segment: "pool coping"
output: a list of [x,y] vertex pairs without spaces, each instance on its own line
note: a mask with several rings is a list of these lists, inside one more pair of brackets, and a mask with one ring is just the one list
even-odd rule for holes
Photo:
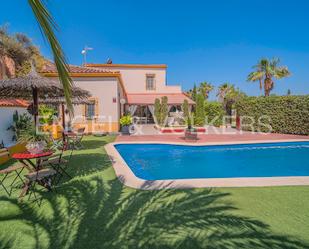
[[282,139],[278,140],[257,140],[243,141],[221,142],[192,143],[184,142],[151,141],[138,141],[134,142],[130,141],[122,142],[116,142],[105,145],[104,147],[111,161],[117,177],[125,185],[132,188],[146,190],[169,189],[207,188],[212,187],[256,187],[279,186],[290,186],[309,185],[309,176],[276,177],[252,177],[230,178],[206,178],[159,180],[145,180],[140,178],[135,175],[115,147],[118,144],[160,144],[181,145],[192,146],[223,145],[244,144],[269,143],[300,142],[309,141],[309,139]]

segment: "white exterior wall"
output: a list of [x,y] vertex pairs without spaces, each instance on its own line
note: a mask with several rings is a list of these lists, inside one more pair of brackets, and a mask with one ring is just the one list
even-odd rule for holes
[[[181,93],[181,86],[166,86],[166,68],[133,68],[113,67],[112,69],[107,67],[100,67],[100,69],[103,69],[116,71],[120,71],[124,84],[125,89],[127,93]],[[146,74],[155,74],[155,90],[151,91],[146,89]]]
[[28,113],[26,109],[27,108],[17,107],[0,107],[0,144],[3,140],[5,146],[8,147],[16,143],[16,141],[12,141],[12,138],[14,134],[12,131],[8,131],[7,129],[13,122],[13,115],[16,110],[17,110],[20,115],[24,113]]
[[[119,103],[120,95],[119,86],[117,78],[108,78],[104,77],[100,78],[92,78],[86,77],[84,78],[81,77],[77,78],[73,78],[74,84],[77,86],[90,92],[93,98],[98,98],[98,111],[100,118],[100,122],[119,122],[119,114],[120,110]],[[75,116],[83,116],[83,107],[84,106],[80,105],[75,107]],[[116,98],[116,103],[113,103],[113,98]]]

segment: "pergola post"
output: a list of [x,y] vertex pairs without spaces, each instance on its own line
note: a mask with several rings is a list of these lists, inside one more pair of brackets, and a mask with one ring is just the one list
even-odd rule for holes
[[34,118],[35,128],[37,128],[37,124],[38,110],[38,91],[36,87],[32,87],[33,103],[33,112]]

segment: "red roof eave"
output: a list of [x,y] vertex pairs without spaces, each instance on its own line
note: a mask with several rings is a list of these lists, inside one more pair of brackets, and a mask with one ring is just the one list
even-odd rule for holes
[[0,102],[0,107],[23,107],[25,108],[29,106],[29,103],[27,101],[19,99],[1,99]]

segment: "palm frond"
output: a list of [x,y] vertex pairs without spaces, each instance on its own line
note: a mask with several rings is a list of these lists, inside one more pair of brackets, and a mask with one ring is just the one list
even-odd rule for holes
[[276,68],[279,64],[280,63],[280,59],[275,57],[272,59],[271,59],[270,63],[271,67],[272,67]]
[[276,68],[274,75],[275,78],[279,79],[290,76],[291,73],[290,72],[287,67],[278,67],[280,68]]
[[247,81],[251,81],[254,82],[260,80],[262,80],[264,76],[264,72],[260,71],[255,71],[257,72],[252,72],[248,75],[247,80]]
[[69,75],[69,68],[66,61],[64,54],[55,34],[55,31],[57,31],[57,26],[53,18],[49,12],[47,8],[42,2],[41,0],[28,0],[29,4],[30,5],[38,23],[42,33],[47,40],[51,48],[54,58],[54,62],[58,72],[58,76],[63,88],[66,101],[67,107],[71,114],[73,114],[73,107],[71,99],[72,94],[71,91],[73,84],[73,82]]

